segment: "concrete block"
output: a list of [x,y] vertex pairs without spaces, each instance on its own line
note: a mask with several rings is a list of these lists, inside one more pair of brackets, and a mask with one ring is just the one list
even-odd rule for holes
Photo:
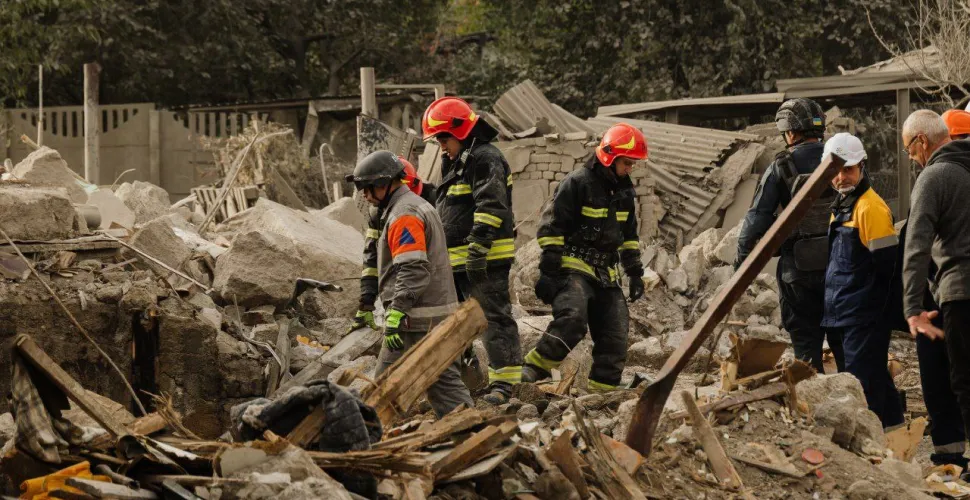
[[58,151],[45,146],[34,151],[15,166],[11,173],[13,177],[24,180],[35,186],[54,188],[62,188],[66,190],[69,198],[74,203],[85,204],[89,195],[85,188],[90,187],[92,191],[97,186],[91,186],[78,177],[69,167]]
[[537,153],[533,152],[530,158],[531,163],[548,163],[546,164],[553,162],[554,156],[547,153]]
[[543,179],[552,180],[555,178],[555,174],[552,172],[548,171],[544,171],[543,173],[542,171],[542,177]]
[[537,163],[537,170],[541,172],[545,172],[550,170],[550,164],[548,163]]
[[557,154],[562,154],[564,149],[564,143],[560,141],[551,141],[547,138],[546,147],[548,153]]
[[169,194],[162,188],[150,183],[141,181],[135,181],[131,183],[125,183],[118,187],[114,194],[135,214],[137,224],[145,223],[169,212],[171,204]]
[[0,225],[13,240],[41,240],[66,239],[75,236],[79,228],[77,215],[71,200],[63,189],[46,189],[5,186],[0,189]]
[[561,172],[556,172],[554,177],[556,181],[562,181],[566,176],[566,174]]
[[524,172],[529,173],[537,171],[538,167],[536,164],[529,164],[529,165],[525,167]]
[[562,161],[561,171],[568,173],[572,171],[576,168],[576,161],[574,157],[568,156],[563,156],[561,161]]
[[562,134],[562,138],[567,141],[576,141],[585,142],[589,136],[587,132],[581,131],[576,132],[570,132]]
[[532,153],[532,149],[528,147],[514,147],[505,151],[504,155],[509,164],[511,172],[513,174],[521,172],[530,164],[530,157]]
[[650,194],[654,191],[653,190],[645,186],[639,185],[635,187],[635,191],[638,196],[645,196]]
[[714,249],[710,257],[713,261],[717,261],[732,266],[737,257],[737,252],[738,238],[740,231],[740,224],[733,228],[725,235]]
[[366,231],[368,224],[367,218],[359,209],[356,202],[353,197],[343,197],[324,208],[320,210],[310,210],[310,216],[314,219],[323,217],[343,224],[352,227],[362,234]]
[[586,147],[584,142],[580,141],[569,141],[564,144],[563,153],[577,159],[586,157],[590,151]]

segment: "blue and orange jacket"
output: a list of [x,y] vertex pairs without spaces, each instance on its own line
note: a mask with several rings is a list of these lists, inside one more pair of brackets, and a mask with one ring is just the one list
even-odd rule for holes
[[825,283],[823,327],[843,327],[882,321],[888,304],[898,248],[898,237],[893,224],[893,216],[887,204],[869,185],[868,179],[864,177],[855,191],[846,197],[841,196],[833,206],[833,214],[829,232],[829,262],[826,270]]

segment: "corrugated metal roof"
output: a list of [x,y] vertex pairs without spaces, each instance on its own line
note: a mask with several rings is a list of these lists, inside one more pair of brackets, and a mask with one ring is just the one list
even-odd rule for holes
[[494,112],[505,124],[512,131],[517,133],[533,128],[541,118],[547,119],[550,125],[554,126],[558,133],[580,132],[595,133],[585,121],[569,113],[557,105],[550,103],[534,83],[530,80],[526,80],[504,93],[495,103],[493,107]]
[[599,116],[619,116],[642,112],[655,111],[661,111],[669,109],[709,106],[742,105],[749,104],[779,104],[784,101],[785,97],[784,93],[766,93],[758,94],[702,98],[689,98],[673,100],[600,106],[597,112]]
[[759,136],[745,133],[686,126],[653,121],[628,119],[611,116],[597,116],[587,121],[600,134],[616,123],[624,122],[640,128],[646,136],[649,149],[649,158],[646,164],[649,174],[656,179],[658,188],[675,204],[659,224],[664,233],[688,232],[696,226],[700,217],[708,209],[720,190],[720,184],[707,181],[707,174],[722,164],[739,143],[760,140]]
[[869,74],[891,72],[908,72],[912,73],[923,68],[938,68],[940,65],[940,52],[935,46],[931,45],[922,49],[914,50],[890,59],[878,62],[872,65],[850,70],[842,70],[842,75]]

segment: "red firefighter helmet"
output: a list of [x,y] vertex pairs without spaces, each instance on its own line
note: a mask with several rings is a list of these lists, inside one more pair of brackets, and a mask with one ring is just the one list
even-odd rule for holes
[[447,133],[461,140],[467,138],[479,117],[464,100],[456,97],[445,97],[435,100],[425,111],[422,122],[424,140],[429,140],[442,133]]
[[604,134],[600,144],[595,151],[596,156],[600,163],[610,167],[616,158],[622,156],[637,160],[647,159],[648,153],[647,142],[641,130],[631,125],[624,123],[620,123],[613,126]]
[[411,191],[420,196],[423,190],[423,183],[419,177],[415,168],[411,163],[402,156],[398,156],[398,158],[403,165],[404,181]]

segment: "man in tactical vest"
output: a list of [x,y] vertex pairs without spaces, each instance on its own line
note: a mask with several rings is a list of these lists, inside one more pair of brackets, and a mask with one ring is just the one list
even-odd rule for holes
[[[378,294],[385,311],[384,330],[385,337],[377,368],[377,375],[386,370],[433,327],[443,321],[457,309],[458,302],[454,282],[451,276],[444,229],[433,207],[410,190],[404,183],[404,164],[389,151],[375,151],[360,161],[349,178],[372,205],[378,207],[381,214],[377,253]],[[427,391],[427,397],[439,419],[461,404],[473,407],[474,403],[460,376],[457,358]]]
[[[791,336],[795,357],[810,362],[817,371],[822,372],[822,347],[826,334],[820,326],[823,314],[825,269],[828,261],[828,224],[830,217],[830,206],[835,198],[835,191],[830,189],[819,198],[780,250],[777,274],[783,325]],[[794,194],[821,162],[824,145],[821,141],[825,128],[824,112],[817,102],[803,98],[794,98],[783,103],[776,114],[776,125],[787,145],[786,149],[777,155],[760,180],[752,205],[744,218],[738,241],[737,269],[774,222],[777,216],[791,200]],[[842,339],[830,332],[827,340],[834,354],[839,371],[843,371]]]
[[621,123],[610,128],[586,165],[568,174],[557,188],[552,203],[544,210],[537,235],[542,254],[539,266],[540,276],[535,286],[536,297],[553,307],[553,320],[535,348],[526,355],[522,380],[532,382],[549,376],[552,369],[557,368],[568,354],[584,337],[588,327],[593,343],[593,360],[588,382],[590,391],[608,391],[618,387],[625,364],[629,323],[628,309],[621,289],[618,268],[622,266],[629,280],[629,301],[636,301],[644,295],[643,271],[637,227],[636,196],[629,175],[636,161],[647,158],[647,144],[642,132],[634,126]]
[[423,116],[422,126],[425,140],[436,140],[442,151],[442,178],[438,187],[436,207],[443,223],[455,282],[461,299],[472,297],[479,302],[488,321],[484,342],[489,359],[489,391],[482,399],[493,405],[505,404],[510,399],[513,385],[520,383],[522,375],[522,356],[517,325],[512,315],[509,288],[509,276],[515,253],[511,174],[509,166],[502,154],[491,142],[498,132],[478,116],[465,101],[455,97],[443,97],[433,102]]

